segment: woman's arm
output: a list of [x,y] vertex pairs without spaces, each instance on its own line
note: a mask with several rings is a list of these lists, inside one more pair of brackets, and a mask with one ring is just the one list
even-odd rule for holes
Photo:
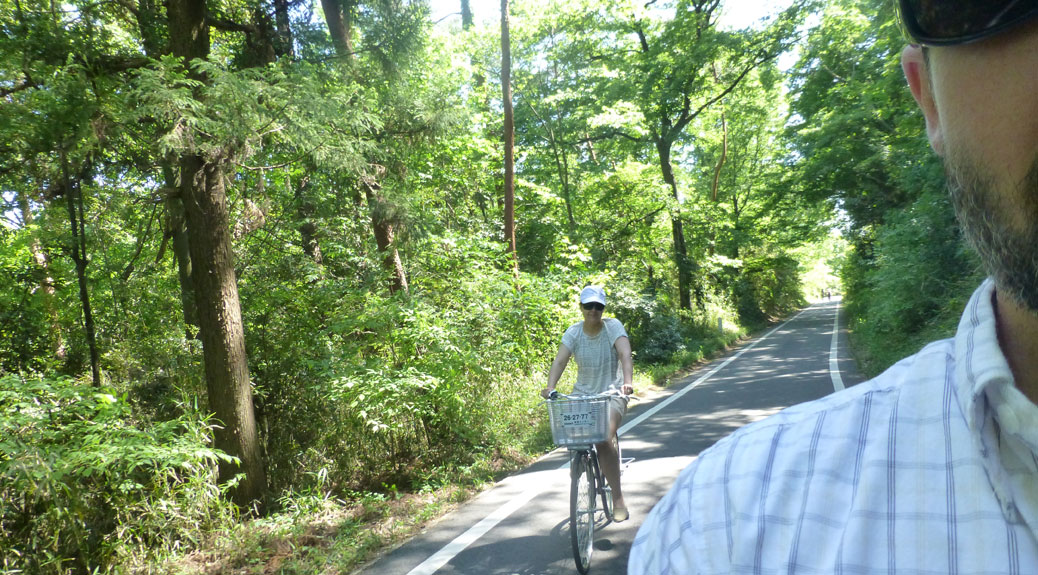
[[571,351],[564,345],[560,345],[559,349],[550,369],[547,386],[541,393],[546,400],[555,388],[565,369],[571,356]]
[[633,393],[633,364],[631,348],[629,338],[625,336],[621,336],[615,340],[614,345],[622,368],[623,382],[622,392],[628,395]]

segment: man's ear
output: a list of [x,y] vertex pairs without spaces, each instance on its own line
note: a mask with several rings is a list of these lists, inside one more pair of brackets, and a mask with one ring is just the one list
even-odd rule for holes
[[943,155],[944,151],[943,134],[940,126],[938,109],[933,98],[932,88],[926,60],[921,47],[916,45],[909,45],[903,50],[901,62],[903,70],[913,96],[923,113],[926,121],[927,135],[932,147],[938,155]]

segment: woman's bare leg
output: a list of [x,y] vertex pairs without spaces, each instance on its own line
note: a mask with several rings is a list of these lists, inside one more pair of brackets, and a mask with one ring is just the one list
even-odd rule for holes
[[616,433],[621,420],[621,413],[610,409],[610,439],[595,445],[599,455],[599,461],[604,475],[611,490],[614,504],[614,515],[617,522],[627,519],[627,511],[621,488],[619,452],[617,448],[618,439]]

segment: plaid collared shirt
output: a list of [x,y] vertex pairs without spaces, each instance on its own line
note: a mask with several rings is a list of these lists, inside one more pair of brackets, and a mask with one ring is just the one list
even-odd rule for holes
[[1007,363],[998,346],[993,305],[994,287],[989,279],[977,289],[964,312],[954,339],[935,342],[871,381],[821,399],[790,408],[770,418],[742,428],[701,455],[683,473],[641,526],[630,554],[628,574],[763,573],[868,573],[957,574],[1038,573],[1038,408],[1016,389]]

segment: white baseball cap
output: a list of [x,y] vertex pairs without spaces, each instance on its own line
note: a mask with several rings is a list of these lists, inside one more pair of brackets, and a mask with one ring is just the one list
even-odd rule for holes
[[595,302],[602,304],[604,307],[606,304],[606,295],[603,289],[599,286],[592,285],[584,288],[580,293],[580,303],[583,304]]

